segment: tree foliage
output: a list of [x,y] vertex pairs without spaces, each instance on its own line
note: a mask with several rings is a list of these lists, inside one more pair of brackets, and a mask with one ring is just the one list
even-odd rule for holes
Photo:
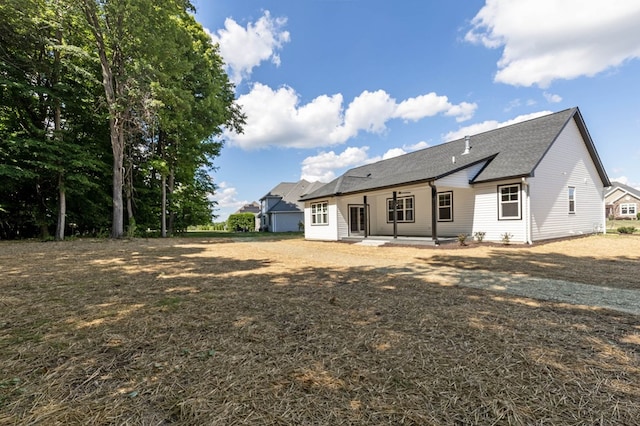
[[230,215],[227,221],[227,229],[232,232],[237,231],[241,231],[246,232],[255,230],[255,222],[256,218],[254,213],[237,213]]
[[5,0],[0,5],[0,179],[0,238],[45,237],[53,230],[58,239],[71,232],[92,233],[108,231],[112,237],[123,237],[125,223],[136,224],[138,229],[169,229],[168,233],[211,220],[213,204],[209,199],[216,188],[207,172],[213,170],[213,159],[220,154],[224,126],[241,131],[245,119],[235,101],[233,87],[224,71],[219,53],[202,27],[194,20],[192,3],[182,0]]

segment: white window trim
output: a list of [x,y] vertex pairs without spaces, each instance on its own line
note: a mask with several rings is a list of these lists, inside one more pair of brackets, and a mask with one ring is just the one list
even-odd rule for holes
[[329,224],[328,211],[328,201],[323,201],[319,202],[311,203],[310,207],[311,213],[311,226],[324,226]]
[[[624,203],[620,204],[620,215],[629,216],[636,216],[638,211],[637,207],[637,203]],[[627,213],[622,213],[622,212],[623,207],[627,209]],[[633,213],[630,212],[630,210],[633,210]]]
[[[498,185],[497,198],[498,196],[498,220],[522,220],[522,191],[521,184],[517,183],[512,184]],[[508,203],[502,201],[502,189],[511,187],[515,187],[518,189],[516,193],[518,198],[517,199],[517,208],[518,212],[517,216],[504,216],[502,212],[503,212],[503,204]],[[508,202],[513,204],[513,201]]]

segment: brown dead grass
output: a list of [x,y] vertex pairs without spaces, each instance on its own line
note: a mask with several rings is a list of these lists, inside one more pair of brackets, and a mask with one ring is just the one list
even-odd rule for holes
[[640,424],[640,317],[636,316],[462,288],[455,285],[465,270],[501,271],[640,290],[639,262],[640,238],[600,236],[527,247],[478,245],[465,248],[368,247],[297,240],[269,241],[192,240],[74,241],[62,243],[0,243],[0,424],[130,424],[134,425],[191,424],[522,424]]

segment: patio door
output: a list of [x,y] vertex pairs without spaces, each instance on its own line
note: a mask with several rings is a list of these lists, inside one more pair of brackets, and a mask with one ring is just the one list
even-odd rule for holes
[[349,207],[349,235],[365,235],[365,211],[363,205],[353,205]]

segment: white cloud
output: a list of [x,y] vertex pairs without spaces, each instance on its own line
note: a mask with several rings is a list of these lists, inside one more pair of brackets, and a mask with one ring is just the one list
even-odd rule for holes
[[489,48],[503,48],[502,56],[498,63],[498,70],[495,81],[518,86],[537,85],[545,89],[555,79],[571,79],[581,76],[592,76],[607,69],[621,65],[624,61],[640,57],[640,3],[636,0],[621,0],[605,2],[598,0],[487,0],[485,5],[472,20],[472,28],[466,35],[466,41],[482,44]]
[[284,44],[290,41],[290,33],[282,29],[287,21],[286,17],[272,18],[269,11],[265,11],[263,15],[254,23],[250,22],[244,28],[231,18],[226,18],[224,29],[219,29],[216,34],[211,34],[213,42],[219,44],[221,55],[230,70],[230,77],[235,84],[239,84],[243,79],[249,78],[254,68],[264,61],[269,60],[277,66],[281,65],[278,52]]
[[546,115],[551,114],[551,111],[542,111],[518,116],[513,119],[502,122],[491,120],[486,121],[461,128],[455,131],[450,132],[443,136],[443,141],[449,141],[456,140],[468,135],[473,135],[500,128]]
[[323,152],[317,155],[305,158],[302,163],[302,167],[301,178],[311,181],[317,181],[328,182],[332,180],[337,176],[337,171],[341,172],[345,169],[376,162],[382,160],[399,156],[414,151],[425,148],[429,146],[426,142],[421,141],[412,145],[405,145],[401,148],[392,148],[387,151],[381,156],[369,157],[368,153],[369,147],[365,146],[359,148],[355,147],[348,147],[341,153],[337,154],[333,151]]
[[366,163],[368,159],[367,151],[369,147],[365,146],[360,148],[354,147],[348,147],[341,153],[337,155],[334,151],[322,152],[317,155],[308,157],[303,160],[301,178],[310,181],[315,181],[328,182],[332,180],[336,177],[335,171],[341,169],[352,167]]
[[232,143],[244,149],[252,149],[273,146],[307,148],[331,146],[343,143],[355,136],[361,131],[372,133],[384,133],[387,129],[386,124],[390,119],[399,118],[407,120],[416,120],[441,113],[448,116],[455,116],[457,121],[463,121],[471,117],[478,105],[465,102],[456,105],[449,102],[446,96],[439,96],[433,93],[405,100],[399,103],[383,90],[373,92],[365,91],[352,100],[345,111],[341,94],[319,96],[306,104],[300,104],[300,98],[294,89],[285,86],[275,90],[261,83],[255,83],[249,93],[240,96],[237,101],[248,118],[242,134],[227,134]]
[[613,181],[621,183],[625,185],[628,185],[629,181],[627,177],[625,176],[619,176],[621,177],[614,178],[610,178],[610,181],[614,182]]
[[235,187],[231,187],[227,182],[222,182],[218,184],[218,191],[215,193],[214,198],[218,203],[218,207],[225,209],[231,209],[236,210],[250,202],[243,200],[238,200],[237,197],[238,196],[237,191]]
[[544,92],[543,95],[547,101],[547,102],[552,103],[558,103],[562,101],[562,97],[556,94],[548,93],[549,92]]

